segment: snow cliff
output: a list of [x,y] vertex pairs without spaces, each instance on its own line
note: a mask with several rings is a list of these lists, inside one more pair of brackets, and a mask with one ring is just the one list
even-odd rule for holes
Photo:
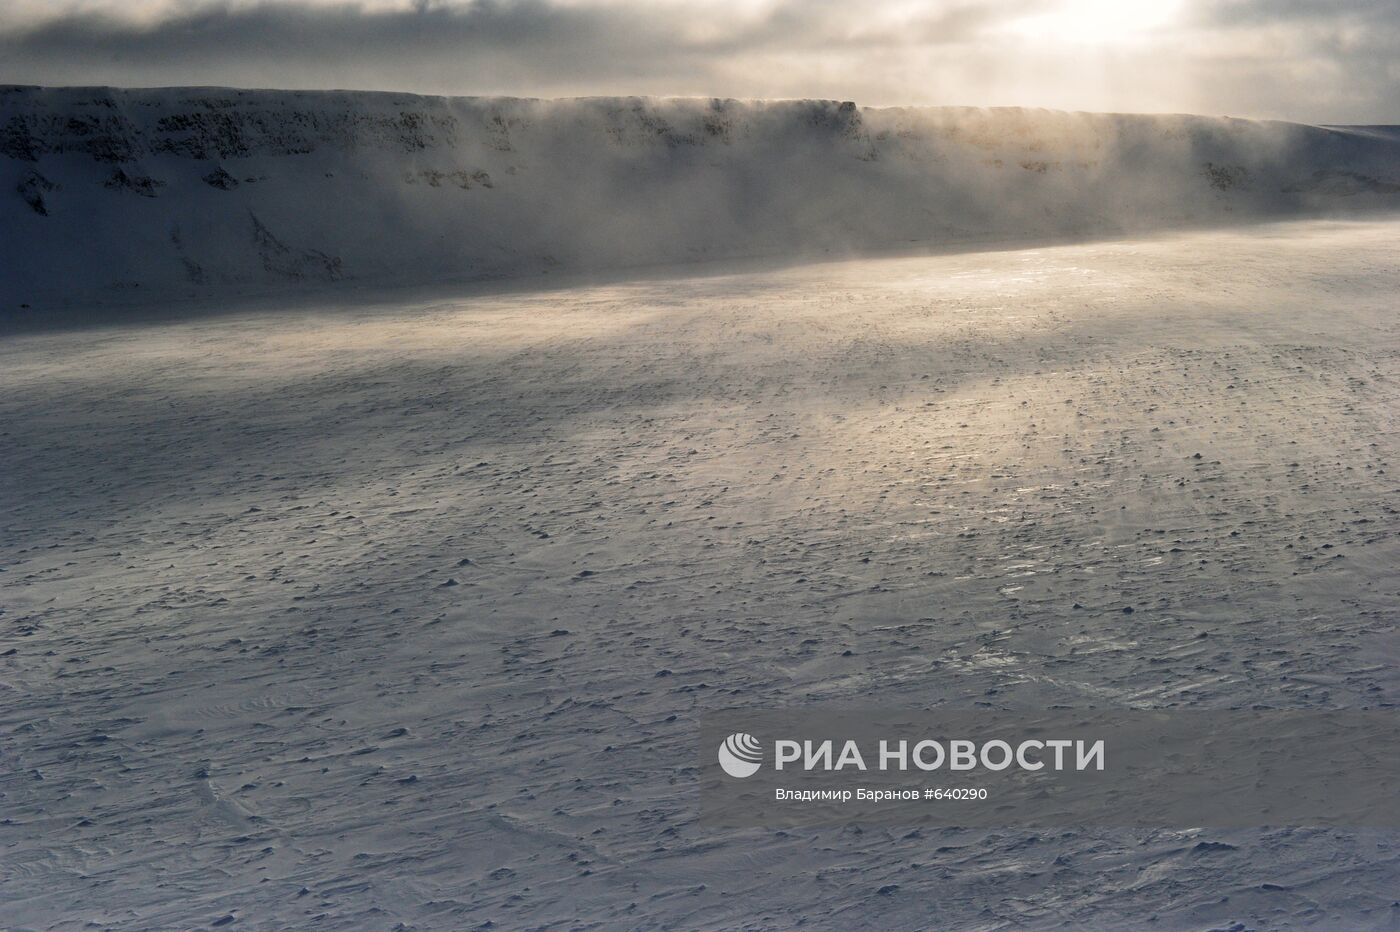
[[553,268],[598,269],[753,255],[809,256],[867,252],[910,245],[1113,233],[1400,204],[1400,137],[1388,128],[1335,128],[1229,119],[956,108],[868,109],[847,102],[674,99],[541,100],[425,97],[397,93],[260,91],[200,88],[137,90],[0,86],[0,308],[247,292],[341,280],[391,283],[533,274]]

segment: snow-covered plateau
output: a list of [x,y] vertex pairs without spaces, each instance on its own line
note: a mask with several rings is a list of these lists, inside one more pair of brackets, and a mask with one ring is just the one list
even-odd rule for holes
[[386,95],[13,89],[0,94],[0,228],[4,236],[0,354],[0,927],[21,929],[928,928],[1387,929],[1400,924],[1400,835],[1393,831],[1302,828],[708,828],[698,815],[698,719],[723,708],[1393,708],[1400,699],[1400,220],[1377,210],[1332,217],[1344,204],[1384,208],[1400,163],[1388,132],[1169,117],[962,111],[871,111],[824,103],[451,101]]

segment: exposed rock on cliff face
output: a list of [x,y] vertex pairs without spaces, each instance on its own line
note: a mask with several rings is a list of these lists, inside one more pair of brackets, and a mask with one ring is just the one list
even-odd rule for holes
[[122,169],[118,167],[104,184],[105,188],[124,190],[146,197],[156,197],[159,189],[164,186],[165,182],[143,175],[130,176]]
[[237,180],[230,175],[226,170],[221,167],[203,176],[203,180],[211,186],[223,190],[231,190],[239,185]]
[[48,216],[44,195],[56,189],[56,185],[39,172],[32,170],[23,174],[15,189],[22,199],[33,211],[42,216]]
[[314,279],[333,280],[343,277],[341,260],[312,249],[293,249],[280,240],[250,212],[253,240],[261,257],[263,270],[277,276],[294,280]]
[[957,108],[863,109],[850,102],[608,99],[540,100],[421,97],[403,94],[182,89],[134,90],[0,86],[0,193],[0,235],[13,248],[0,288],[0,310],[20,302],[95,302],[139,285],[142,299],[286,287],[289,283],[340,279],[393,283],[525,274],[554,266],[595,269],[752,255],[817,256],[929,243],[1116,233],[1177,224],[1205,224],[1400,203],[1400,136],[1383,128],[1343,129],[1186,116],[1138,116]]

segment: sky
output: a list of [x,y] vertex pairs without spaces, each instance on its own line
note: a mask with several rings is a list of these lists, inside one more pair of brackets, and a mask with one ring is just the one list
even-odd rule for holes
[[1400,123],[1400,0],[713,0],[61,0],[0,0],[0,83],[343,88],[542,97],[594,95],[674,95],[716,97],[822,97],[878,106],[921,105],[1023,106],[1096,111],[1187,112],[1333,123]]

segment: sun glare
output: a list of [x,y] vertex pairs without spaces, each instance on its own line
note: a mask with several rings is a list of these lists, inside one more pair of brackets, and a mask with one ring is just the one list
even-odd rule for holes
[[1011,25],[1013,31],[1026,37],[1070,44],[1111,44],[1131,41],[1173,23],[1180,11],[1182,0],[1157,0],[1153,2],[1126,2],[1122,0],[1062,0],[1048,10],[1019,19]]

